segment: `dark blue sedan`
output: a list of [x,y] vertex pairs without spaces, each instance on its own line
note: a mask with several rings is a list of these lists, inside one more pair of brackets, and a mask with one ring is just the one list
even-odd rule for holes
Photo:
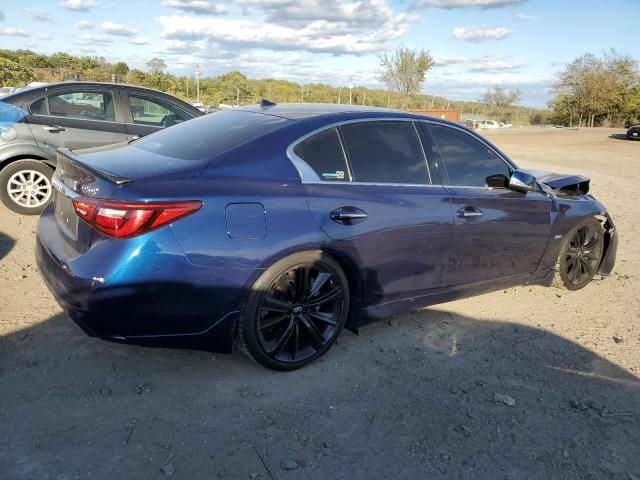
[[282,370],[296,369],[326,353],[344,326],[355,332],[360,325],[392,314],[515,285],[555,283],[571,290],[586,286],[596,274],[610,274],[615,261],[617,234],[606,210],[589,192],[589,179],[580,176],[524,172],[493,145],[469,129],[438,119],[381,109],[318,105],[276,105],[265,102],[256,107],[214,113],[120,146],[78,151],[58,150],[58,166],[53,178],[54,200],[38,221],[36,255],[43,278],[64,309],[87,333],[109,340],[148,345],[168,345],[231,353],[234,345],[265,367]]

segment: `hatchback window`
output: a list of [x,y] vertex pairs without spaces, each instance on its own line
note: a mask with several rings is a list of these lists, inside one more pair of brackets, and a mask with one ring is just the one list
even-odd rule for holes
[[413,122],[382,121],[359,122],[340,126],[345,142],[345,146],[352,170],[353,181],[359,182],[416,184],[431,184],[426,162]]
[[194,115],[176,106],[161,100],[145,98],[133,95],[129,95],[129,102],[134,123],[139,124],[162,127],[168,127],[190,119],[194,117]]
[[449,127],[432,125],[430,128],[445,165],[451,185],[464,186],[487,187],[486,178],[493,175],[501,174],[509,178],[510,172],[508,165],[502,160],[487,146],[467,133]]
[[113,97],[110,93],[82,91],[83,92],[73,92],[50,96],[48,97],[49,109],[50,115],[64,117],[90,120],[111,121],[115,121],[115,111]]
[[334,127],[323,131],[304,140],[296,145],[294,149],[294,153],[308,164],[323,181],[349,181],[349,177],[344,156],[337,131]]

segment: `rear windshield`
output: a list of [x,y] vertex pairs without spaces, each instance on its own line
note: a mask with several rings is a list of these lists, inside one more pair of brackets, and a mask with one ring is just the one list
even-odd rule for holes
[[286,125],[290,121],[284,118],[244,111],[219,111],[176,125],[143,138],[133,143],[133,147],[163,155],[186,160],[209,160],[231,149],[274,131]]

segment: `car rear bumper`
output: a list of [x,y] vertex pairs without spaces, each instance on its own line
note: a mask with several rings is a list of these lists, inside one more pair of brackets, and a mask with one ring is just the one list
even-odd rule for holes
[[[66,257],[59,232],[52,221],[53,217],[49,208],[40,219],[37,231],[35,253],[39,270],[45,283],[63,309],[89,335],[119,342],[158,346],[193,348],[223,353],[232,352],[233,336],[240,305],[245,295],[244,285],[250,284],[254,269],[229,269],[194,267],[182,255],[160,254],[142,259],[116,259],[117,251],[96,252],[91,250],[77,257]],[[110,276],[103,273],[92,275],[100,261],[114,263],[118,266]],[[155,248],[162,241],[153,242]],[[100,258],[87,258],[98,254]]]

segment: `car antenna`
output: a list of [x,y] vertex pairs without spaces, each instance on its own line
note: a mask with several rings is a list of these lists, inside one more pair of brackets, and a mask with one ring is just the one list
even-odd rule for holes
[[260,102],[259,104],[261,108],[266,108],[271,107],[277,105],[276,103],[272,102],[269,100],[263,98]]

